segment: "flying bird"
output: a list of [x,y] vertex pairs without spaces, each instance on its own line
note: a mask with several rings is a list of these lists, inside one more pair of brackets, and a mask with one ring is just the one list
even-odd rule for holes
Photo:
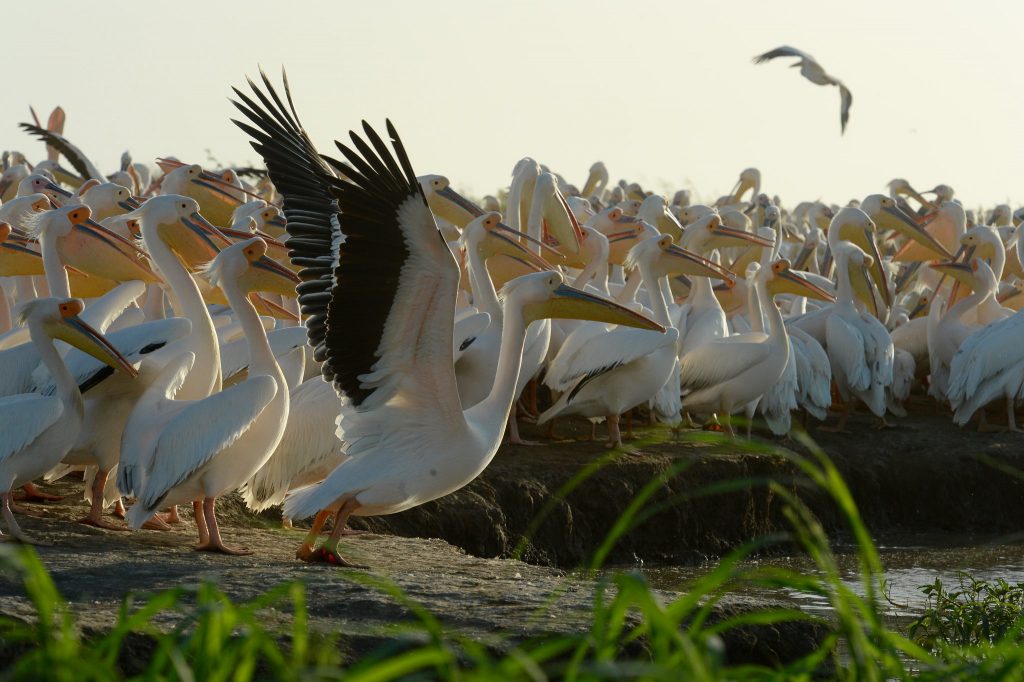
[[841,99],[841,129],[844,134],[849,118],[849,112],[852,102],[852,92],[839,80],[825,72],[824,68],[809,54],[788,46],[782,46],[757,56],[753,60],[755,64],[760,64],[779,57],[798,57],[799,61],[791,65],[791,67],[800,67],[800,74],[816,85],[834,85],[839,87]]

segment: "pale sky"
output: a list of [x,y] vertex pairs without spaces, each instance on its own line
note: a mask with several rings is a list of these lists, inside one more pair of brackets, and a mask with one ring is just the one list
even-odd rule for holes
[[[507,185],[514,162],[528,154],[581,186],[592,161],[604,160],[613,178],[640,181],[647,189],[690,188],[707,199],[729,191],[743,167],[756,166],[762,170],[765,192],[779,194],[786,204],[816,198],[838,203],[879,191],[893,177],[905,177],[920,189],[950,183],[967,206],[1024,200],[1024,40],[1024,3],[938,0],[902,2],[688,2],[485,2],[480,0],[327,2],[101,2],[53,0],[47,3],[9,2],[4,7],[6,54],[0,110],[0,148],[21,149],[33,160],[44,157],[43,146],[16,128],[33,104],[43,120],[57,103],[67,111],[66,136],[106,171],[114,170],[123,149],[148,163],[161,154],[206,164],[208,150],[224,164],[259,163],[244,134],[231,124],[230,85],[239,85],[262,64],[275,79],[286,65],[299,114],[323,153],[364,118],[382,129],[385,116],[396,124],[418,174],[439,173],[477,197]],[[838,89],[812,85],[782,61],[753,66],[751,57],[785,43],[808,52],[852,90],[854,99],[848,133],[840,137]]]

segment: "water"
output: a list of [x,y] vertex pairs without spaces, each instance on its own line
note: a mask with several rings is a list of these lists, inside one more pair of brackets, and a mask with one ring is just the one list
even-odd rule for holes
[[[903,622],[922,613],[927,600],[918,588],[939,578],[947,588],[957,585],[957,571],[965,571],[983,580],[1003,579],[1012,584],[1024,581],[1024,538],[1018,535],[1011,537],[991,537],[919,536],[892,539],[878,548],[891,598],[896,605],[885,608],[886,615],[895,622]],[[712,564],[701,566],[650,567],[643,570],[654,587],[675,591],[685,591],[689,582],[711,570]],[[785,600],[811,613],[827,617],[831,610],[826,600],[819,596],[787,590],[756,593]],[[857,594],[864,594],[858,578],[857,555],[848,547],[837,546],[835,550],[844,580]],[[813,564],[805,557],[769,556],[745,562],[749,566],[778,566],[801,572],[814,571]]]

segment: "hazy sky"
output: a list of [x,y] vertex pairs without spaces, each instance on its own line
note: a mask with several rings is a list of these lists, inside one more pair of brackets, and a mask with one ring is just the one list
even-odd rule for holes
[[[66,135],[104,169],[113,170],[124,148],[146,162],[162,154],[205,164],[208,150],[223,163],[259,162],[243,134],[230,123],[229,91],[262,64],[275,79],[285,64],[301,118],[322,152],[364,118],[374,124],[393,119],[420,174],[444,173],[459,187],[479,195],[507,185],[514,161],[529,154],[581,185],[591,162],[603,159],[613,177],[639,181],[649,188],[688,187],[707,198],[729,191],[743,167],[760,167],[767,192],[779,194],[787,204],[818,198],[839,202],[884,189],[885,182],[901,175],[922,189],[948,182],[968,205],[1024,199],[1023,2],[887,2],[581,2],[389,2],[103,2],[4,3],[6,54],[0,113],[0,147],[24,150],[31,159],[43,157],[43,147],[16,128],[32,104],[43,118],[58,103],[68,112]],[[780,60],[756,67],[750,57],[785,43],[809,52],[853,91],[854,101],[846,136],[839,136],[839,91],[813,85]]]

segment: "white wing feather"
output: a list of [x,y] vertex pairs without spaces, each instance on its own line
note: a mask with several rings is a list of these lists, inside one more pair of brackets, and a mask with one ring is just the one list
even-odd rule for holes
[[17,395],[0,398],[0,461],[3,461],[23,451],[44,432],[58,421],[63,413],[63,403],[59,398],[51,396],[29,395]]
[[315,469],[332,464],[337,465],[344,457],[341,453],[342,444],[335,432],[335,421],[340,409],[340,399],[332,386],[318,376],[299,385],[290,394],[290,417],[281,441],[270,459],[240,490],[248,507],[257,511],[282,502],[289,488],[314,481],[302,481],[303,477]]
[[719,384],[737,376],[763,361],[771,353],[766,334],[756,332],[718,339],[701,345],[683,355],[680,361],[682,390],[692,391]]

